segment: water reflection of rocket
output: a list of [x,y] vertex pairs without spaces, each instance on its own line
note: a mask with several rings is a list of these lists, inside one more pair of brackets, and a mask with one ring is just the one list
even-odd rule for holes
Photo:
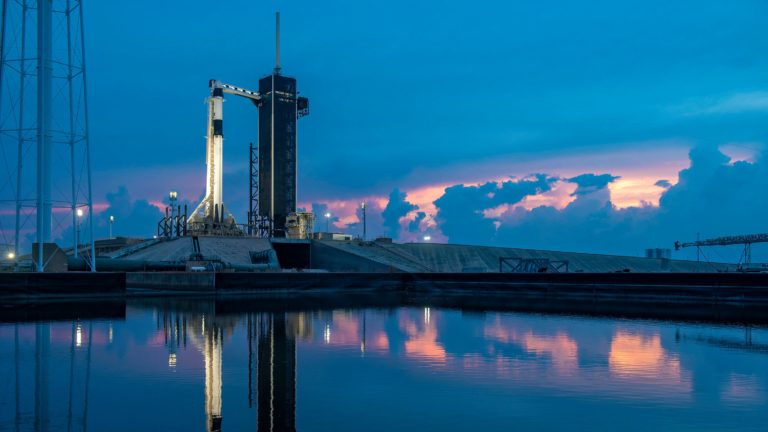
[[[250,367],[255,366],[258,432],[284,431],[291,432],[296,431],[296,335],[311,333],[311,328],[301,314],[274,313],[255,316],[256,320],[248,319],[249,333],[249,353],[255,345],[255,365],[249,359]],[[230,334],[237,325],[237,318],[224,316],[216,316],[212,313],[179,317],[163,317],[163,324],[168,334],[172,335],[169,346],[178,346],[182,339],[188,336],[192,342],[202,353],[205,367],[205,397],[206,431],[211,432],[222,431],[222,353],[225,334]],[[184,330],[180,332],[172,329],[183,321]],[[249,402],[250,400],[251,383],[249,379]]]
[[222,415],[222,401],[221,397],[222,377],[222,349],[221,330],[214,326],[210,331],[206,333],[204,342],[205,378],[206,409],[207,431],[221,431]]
[[198,317],[192,317],[186,319],[188,333],[193,343],[202,352],[205,369],[205,396],[206,430],[212,432],[222,430],[222,349],[224,331],[234,328],[234,322],[228,321],[223,322],[210,316],[202,315]]

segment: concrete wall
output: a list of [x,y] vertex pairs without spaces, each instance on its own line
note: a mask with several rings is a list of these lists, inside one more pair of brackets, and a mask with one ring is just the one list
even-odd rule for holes
[[126,287],[125,282],[125,273],[118,273],[64,272],[62,273],[0,273],[0,297],[13,296],[59,296],[83,297],[96,296],[121,296],[125,294]]
[[266,273],[216,273],[216,292],[259,292],[263,293],[285,291],[320,290],[326,292],[332,292],[336,291],[350,294],[361,291],[400,291],[407,287],[410,279],[406,273],[322,273],[302,272]]
[[[493,310],[528,310],[554,312],[628,314],[632,316],[743,321],[768,320],[768,273],[573,273],[563,274],[545,273],[521,274],[481,273],[331,273],[289,272],[215,273],[159,272],[155,273],[14,273],[0,274],[0,322],[5,312],[12,311],[17,316],[32,316],[37,313],[31,305],[56,302],[64,309],[50,308],[46,314],[68,311],[65,301],[90,302],[129,297],[170,296],[189,295],[220,299],[229,298],[234,308],[244,306],[239,299],[251,298],[251,305],[262,307],[272,300],[292,296],[304,296],[310,306],[333,303],[353,305],[364,296],[387,300],[391,304],[407,304],[408,299],[425,298],[423,305],[451,304],[461,309],[482,308]],[[119,302],[111,313],[120,313]],[[286,299],[287,304],[300,304]]]
[[311,254],[312,268],[326,270],[330,272],[349,272],[382,273],[401,272],[401,269],[392,265],[352,253],[346,251],[333,246],[334,243],[346,243],[344,242],[332,242],[328,243],[319,241],[312,241],[311,250]]
[[131,273],[126,273],[126,285],[128,289],[151,289],[155,291],[187,292],[202,293],[215,293],[216,289],[216,280],[215,273],[202,272],[198,273],[186,272],[133,272]]
[[0,311],[0,323],[10,323],[44,321],[67,321],[97,319],[124,320],[126,316],[126,299],[122,297],[116,297],[104,298],[91,295],[87,297],[79,297],[75,299],[60,296],[53,299],[49,298],[44,301],[25,301],[4,303]]
[[[655,259],[637,257],[523,249],[445,244],[414,243],[398,244],[390,244],[374,242],[349,242],[315,242],[357,257],[362,260],[367,260],[408,272],[431,272],[460,273],[465,271],[499,273],[499,258],[543,258],[552,261],[569,261],[569,272],[606,273],[628,270],[632,272],[711,272],[735,270],[735,266],[727,264]],[[355,270],[348,264],[345,271],[372,271],[365,269]]]

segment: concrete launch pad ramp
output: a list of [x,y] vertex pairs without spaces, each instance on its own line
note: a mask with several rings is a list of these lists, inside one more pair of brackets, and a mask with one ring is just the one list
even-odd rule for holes
[[437,272],[459,272],[477,268],[484,268],[486,272],[499,272],[499,258],[520,258],[524,259],[543,258],[552,261],[569,261],[569,272],[593,272],[598,273],[622,271],[627,269],[633,272],[686,272],[727,270],[729,266],[724,264],[676,260],[666,260],[638,257],[525,249],[439,244],[410,243],[402,244],[382,245],[385,249],[392,248],[409,255],[425,266]]
[[314,268],[337,272],[432,272],[433,270],[424,266],[412,257],[403,255],[395,250],[382,249],[376,242],[340,241],[330,241],[312,240],[312,264]]
[[[256,238],[218,237],[208,237],[200,236],[199,240],[201,252],[205,257],[216,257],[225,262],[236,264],[251,264],[250,251],[259,252],[272,248],[269,240]],[[186,261],[194,251],[192,237],[182,237],[161,242],[120,257],[120,259],[155,261]]]
[[545,258],[551,261],[569,261],[569,272],[583,272],[604,273],[628,270],[632,272],[710,272],[734,270],[736,266],[725,264],[676,260],[667,260],[636,257],[524,249],[444,244],[414,243],[403,244],[353,241],[314,241],[320,247],[316,247],[312,259],[321,268],[325,268],[330,271],[353,271],[355,265],[366,268],[358,271],[444,272],[499,272],[499,258]]
[[[479,272],[499,272],[499,258],[518,258],[522,259],[543,258],[552,261],[568,261],[568,272],[605,273],[624,271],[647,273],[662,272],[703,272],[734,271],[736,266],[727,264],[676,260],[667,260],[636,257],[525,249],[444,244],[416,243],[401,244],[380,242],[313,240],[311,244],[310,268],[338,272],[472,273]],[[202,254],[206,257],[216,257],[231,264],[251,264],[250,252],[274,249],[269,239],[226,237],[201,237],[199,239]],[[155,242],[150,242],[134,251],[130,249],[114,252],[120,259],[154,261],[185,262],[193,252],[193,245],[191,236]]]

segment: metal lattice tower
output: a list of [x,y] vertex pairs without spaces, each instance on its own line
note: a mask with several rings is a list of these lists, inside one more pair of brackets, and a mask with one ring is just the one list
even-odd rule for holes
[[[2,0],[0,27],[0,162],[3,166],[0,175],[0,242],[11,245],[16,256],[30,249],[32,243],[42,244],[56,242],[74,247],[73,254],[80,252],[87,256],[91,269],[95,271],[95,259],[93,237],[93,214],[87,108],[86,76],[82,0]],[[39,246],[33,258],[37,271],[45,271],[44,248]]]

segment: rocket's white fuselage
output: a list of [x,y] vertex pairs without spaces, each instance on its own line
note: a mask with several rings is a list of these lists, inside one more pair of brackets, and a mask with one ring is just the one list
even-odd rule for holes
[[212,81],[211,90],[211,95],[208,100],[208,116],[206,140],[206,196],[190,217],[188,221],[197,222],[222,222],[226,219],[226,215],[222,214],[223,210],[223,91],[217,82]]
[[223,97],[219,96],[212,96],[209,101],[210,107],[208,143],[207,176],[208,180],[207,191],[207,196],[209,200],[209,206],[206,210],[206,215],[213,215],[213,209],[217,206],[220,210],[223,203],[222,185],[223,177],[223,135],[216,129],[215,125],[217,121],[221,123],[223,120]]
[[235,221],[231,214],[225,211],[223,205],[223,111],[224,93],[232,94],[250,99],[254,101],[261,101],[260,93],[222,83],[216,80],[209,80],[209,86],[211,93],[208,99],[208,118],[206,140],[206,196],[189,218],[189,222],[221,223],[226,222],[231,224]]

